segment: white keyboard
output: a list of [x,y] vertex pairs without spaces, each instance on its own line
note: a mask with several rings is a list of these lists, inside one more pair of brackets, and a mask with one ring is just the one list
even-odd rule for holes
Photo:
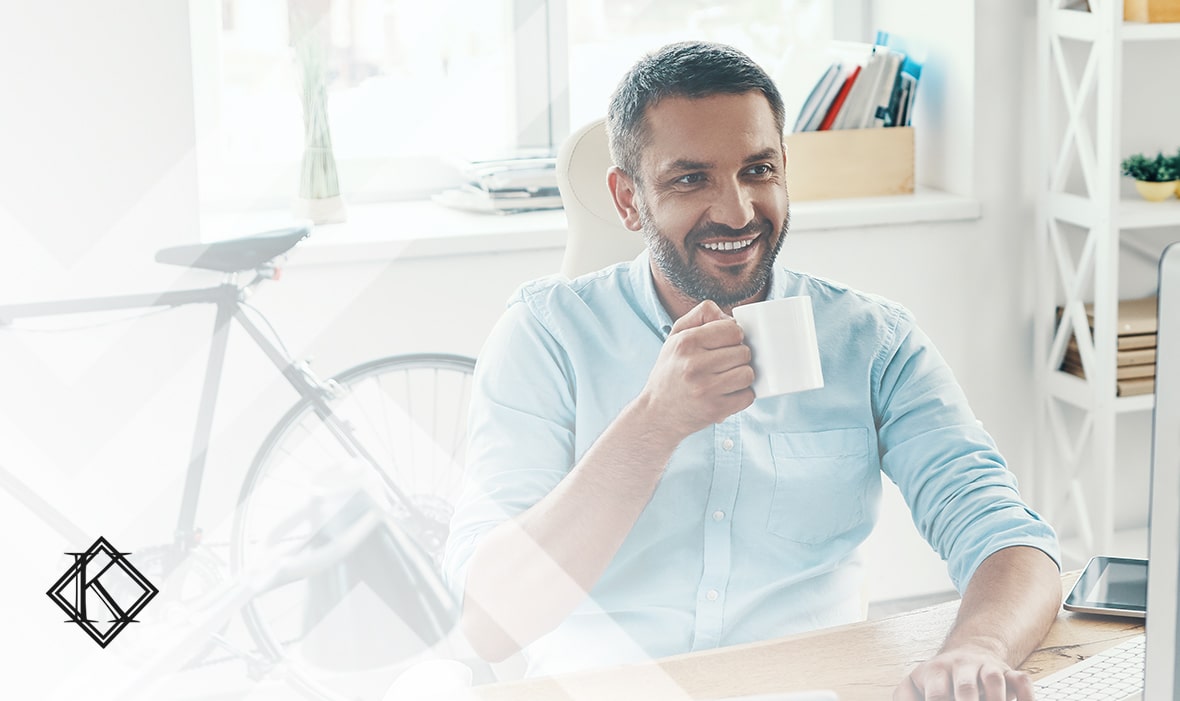
[[1141,634],[1122,643],[1063,669],[1034,683],[1037,701],[1118,701],[1140,698],[1144,681],[1144,660],[1145,636]]

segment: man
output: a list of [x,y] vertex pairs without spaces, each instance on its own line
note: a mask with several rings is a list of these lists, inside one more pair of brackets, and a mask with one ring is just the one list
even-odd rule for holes
[[[898,686],[896,699],[1032,698],[1030,679],[1014,669],[1041,640],[1061,603],[1054,532],[1024,505],[995,445],[971,413],[950,371],[905,308],[774,264],[788,227],[782,99],[770,78],[743,54],[729,47],[688,42],[669,46],[641,60],[619,84],[607,117],[614,166],[607,179],[622,221],[645,238],[647,249],[639,258],[572,281],[544,279],[521,288],[483,349],[471,406],[468,486],[457,507],[444,568],[463,601],[463,628],[477,652],[498,660],[524,647],[531,673],[549,673],[764,639],[860,619],[862,572],[858,549],[876,521],[882,471],[898,484],[923,535],[944,558],[963,599],[958,619],[938,656],[917,666]],[[812,297],[826,387],[803,393],[755,400],[749,350],[729,312],[738,304],[803,293]]]

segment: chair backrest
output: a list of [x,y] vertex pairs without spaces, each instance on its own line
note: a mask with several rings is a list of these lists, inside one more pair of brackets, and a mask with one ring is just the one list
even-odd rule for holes
[[604,119],[599,119],[574,132],[564,143],[558,154],[556,173],[568,224],[567,242],[560,273],[571,278],[635,257],[644,247],[642,234],[625,229],[619,218],[607,185],[607,171],[613,165],[610,157]]

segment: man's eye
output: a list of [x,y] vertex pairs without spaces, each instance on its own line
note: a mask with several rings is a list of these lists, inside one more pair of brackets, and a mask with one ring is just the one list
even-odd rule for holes
[[760,176],[770,174],[774,169],[768,164],[760,164],[750,168],[747,172],[751,174]]
[[692,185],[703,181],[704,177],[703,174],[697,173],[691,173],[679,177],[675,181],[676,184]]

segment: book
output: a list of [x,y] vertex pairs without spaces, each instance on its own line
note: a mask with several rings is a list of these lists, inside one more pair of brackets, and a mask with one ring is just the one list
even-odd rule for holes
[[[1129,349],[1120,349],[1116,354],[1116,365],[1120,366],[1148,364],[1154,364],[1156,360],[1156,350],[1153,346],[1149,348]],[[1081,366],[1081,358],[1080,353],[1075,343],[1067,346],[1066,352],[1064,356],[1065,361]]]
[[[1145,378],[1153,378],[1155,375],[1155,363],[1141,365],[1129,365],[1116,368],[1116,380],[1122,380]],[[1079,362],[1075,364],[1067,360],[1062,363],[1061,370],[1082,378],[1086,377],[1084,370]]]
[[903,125],[901,121],[902,115],[902,106],[906,99],[904,96],[909,89],[905,79],[905,75],[899,72],[894,85],[894,89],[890,97],[888,106],[883,117],[883,121],[882,126],[888,127],[899,126]]
[[556,188],[556,157],[522,157],[468,162],[461,167],[461,175],[471,183],[485,190],[507,190]]
[[911,121],[913,98],[916,87],[916,81],[909,74],[901,73],[899,76],[898,89],[895,94],[896,100],[890,107],[893,119],[893,126],[911,126]]
[[911,125],[912,109],[927,52],[926,48],[921,44],[913,43],[884,31],[878,30],[874,42],[902,54],[903,58],[899,71],[898,92],[896,105],[891,103],[890,109],[893,120],[892,126],[907,126]]
[[872,52],[866,61],[853,84],[831,128],[835,130],[860,128],[869,104],[876,92],[878,83],[883,67],[883,55],[884,47],[874,46]]
[[[841,128],[854,129],[874,127],[879,107],[887,108],[901,62],[901,55],[884,46],[875,46],[857,83],[864,87],[859,93],[855,83],[847,102],[848,115]],[[841,124],[838,117],[837,124]]]
[[817,130],[821,131],[830,130],[837,116],[847,97],[852,85],[861,71],[861,65],[854,65],[845,78],[841,87],[834,99]]
[[[1157,326],[1157,300],[1155,296],[1119,301],[1117,316],[1117,333],[1119,337],[1134,335],[1155,334]],[[1094,329],[1094,317],[1093,304],[1087,303],[1084,307],[1091,333]],[[1059,306],[1057,310],[1057,319],[1060,324],[1063,313],[1063,308]]]
[[877,87],[866,112],[866,120],[862,123],[862,127],[885,127],[894,125],[895,113],[892,109],[896,105],[897,94],[899,90],[900,70],[904,56],[898,52],[887,49],[883,59],[882,72]]
[[562,200],[556,188],[549,188],[533,190],[524,189],[515,191],[489,191],[473,185],[465,185],[435,194],[431,199],[437,203],[449,207],[468,211],[490,213],[507,214],[526,211],[562,208]]
[[1116,383],[1116,395],[1121,397],[1142,395],[1154,393],[1155,377],[1143,378],[1127,380],[1121,380]]
[[815,112],[811,117],[805,127],[804,131],[817,131],[822,123],[843,87],[845,80],[853,69],[842,64],[841,68],[820,101]]
[[831,103],[840,85],[839,81],[844,65],[838,61],[831,64],[813,87],[800,111],[793,129],[794,132],[815,130]]
[[[1116,346],[1118,351],[1151,348],[1156,347],[1156,334],[1130,334],[1116,337]],[[1067,349],[1072,349],[1076,351],[1078,348],[1076,337],[1072,335],[1067,345]]]
[[[1154,334],[1157,329],[1157,296],[1152,296],[1143,298],[1119,301],[1117,329],[1118,335],[1141,334]],[[1086,304],[1087,318],[1092,330],[1094,323],[1093,304]]]

